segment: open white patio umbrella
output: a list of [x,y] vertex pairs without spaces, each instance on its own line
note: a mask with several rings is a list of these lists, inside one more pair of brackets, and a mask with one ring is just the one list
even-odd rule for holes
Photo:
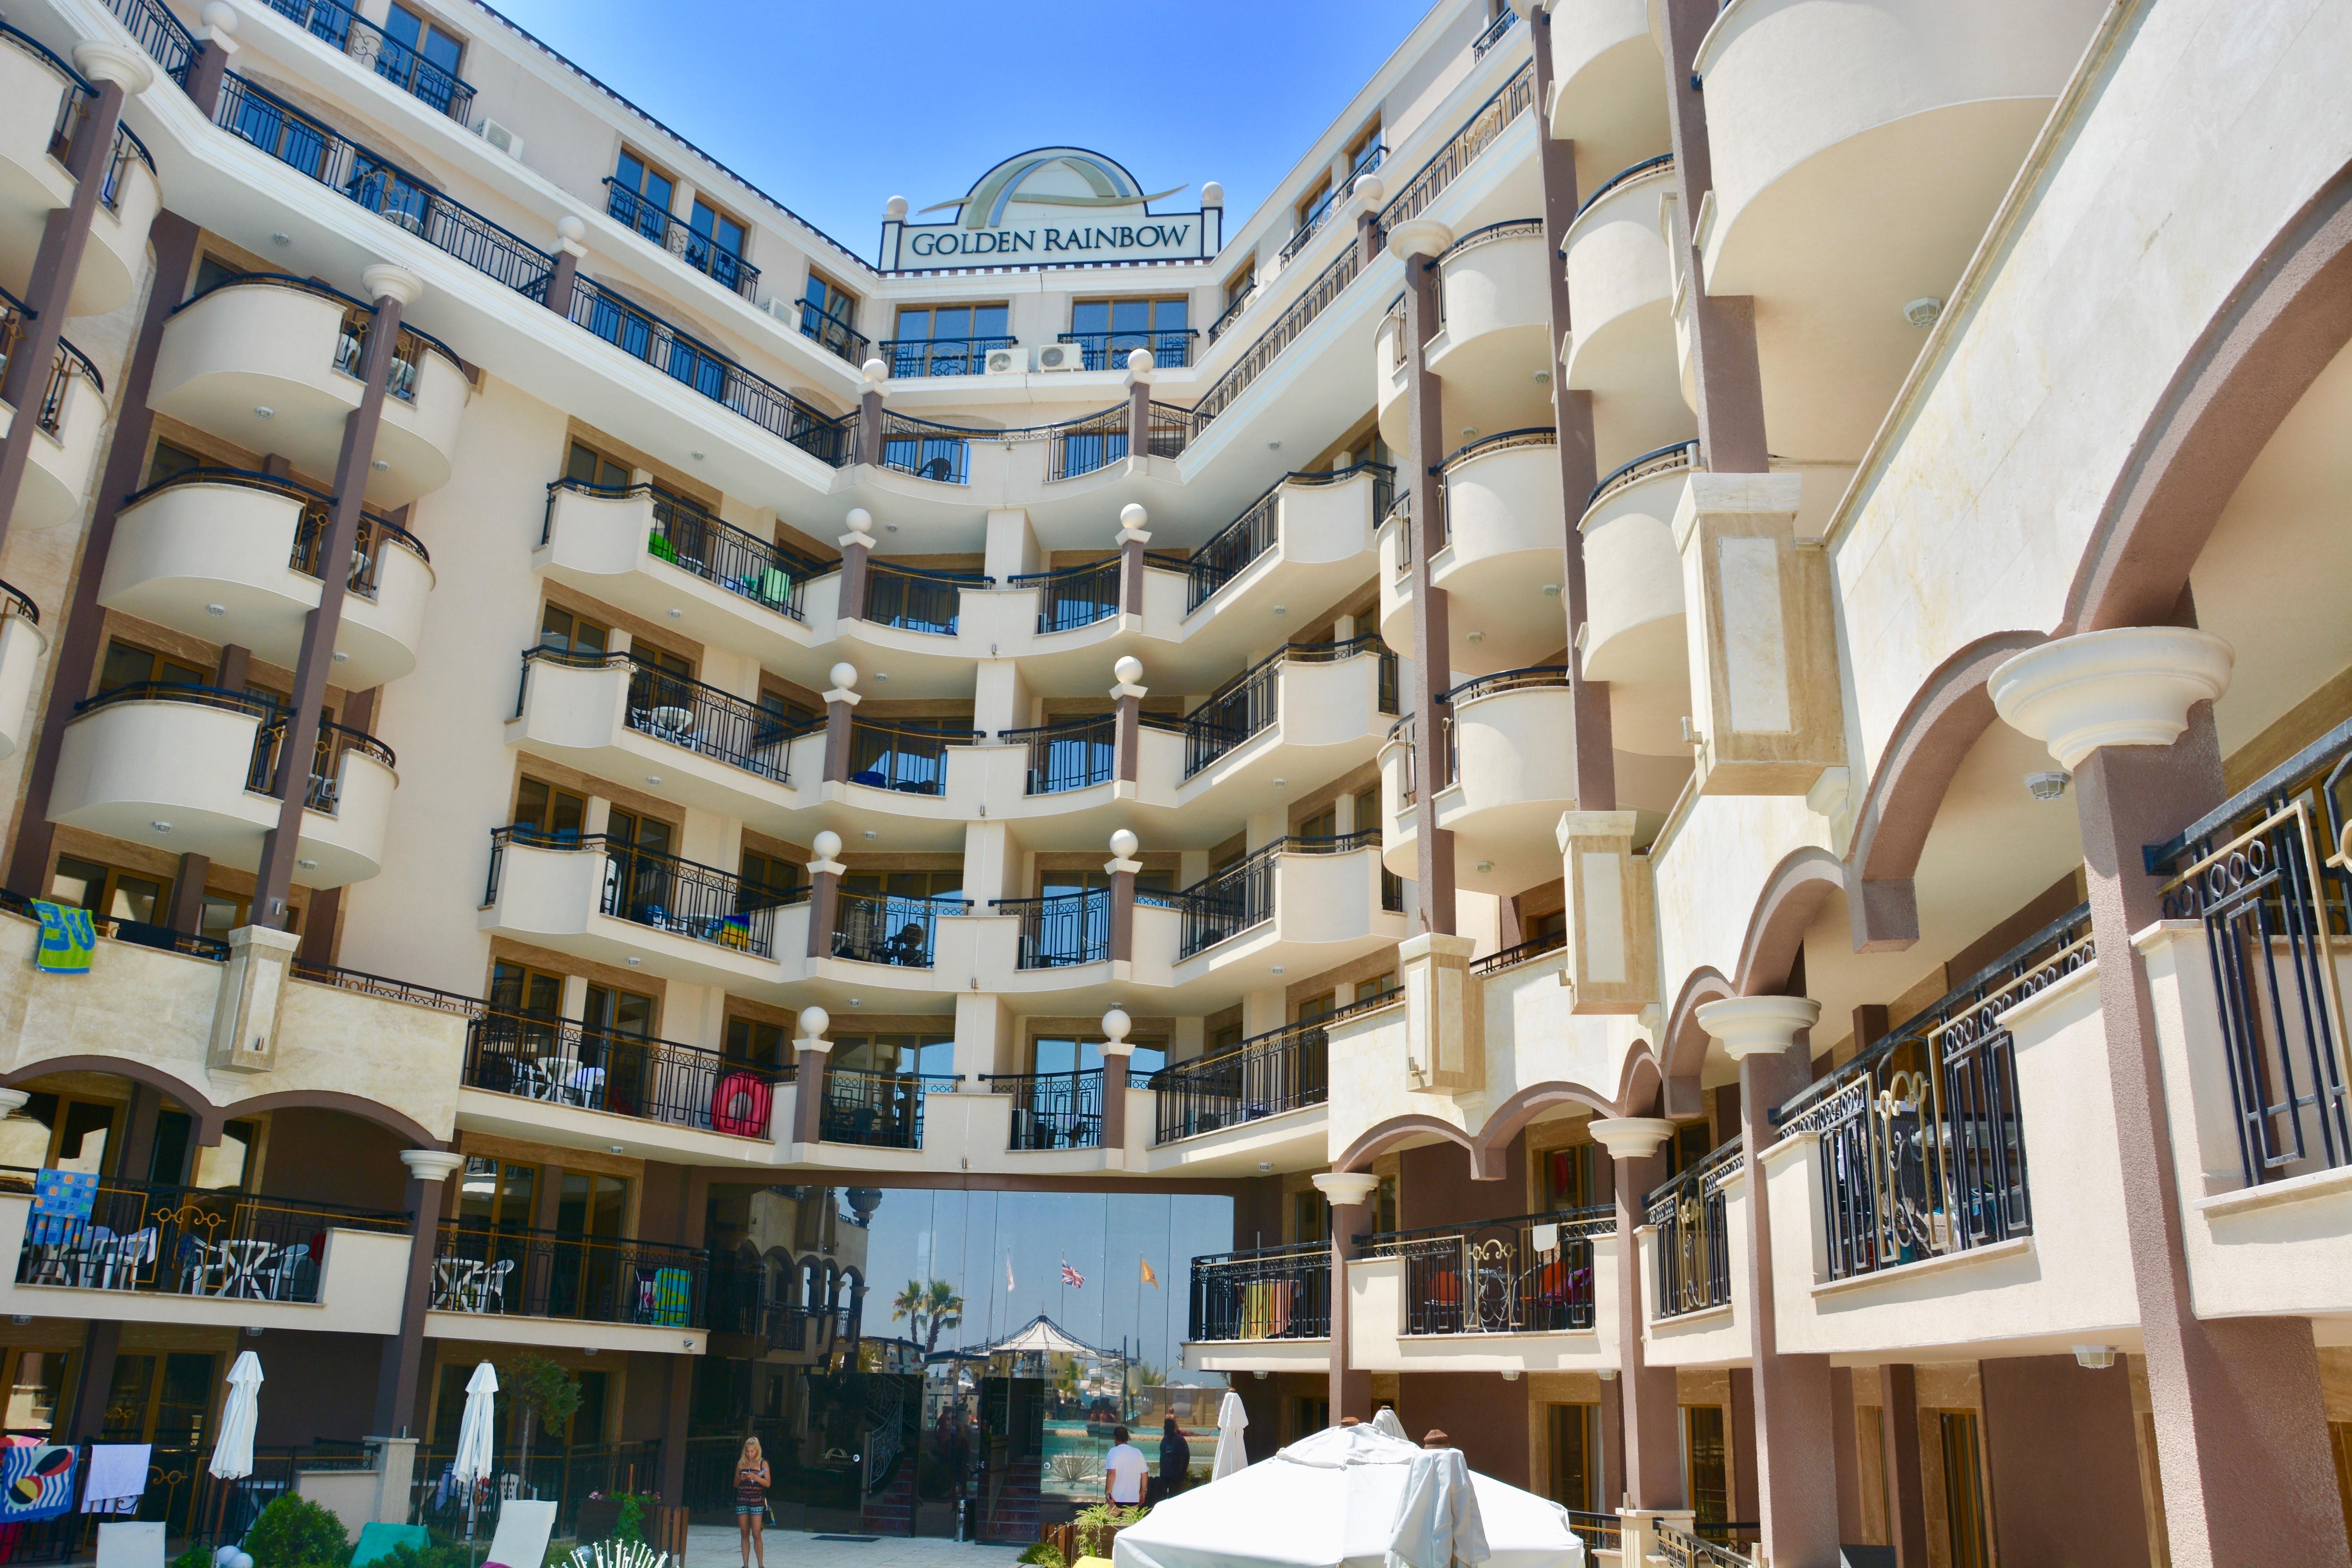
[[1243,1434],[1248,1423],[1244,1405],[1237,1393],[1227,1390],[1221,1404],[1218,1420],[1218,1438],[1212,1468],[1211,1482],[1221,1481],[1247,1468],[1248,1463]]
[[1362,1425],[1321,1431],[1236,1474],[1168,1500],[1118,1534],[1112,1555],[1116,1568],[1444,1568],[1458,1563],[1486,1568],[1583,1568],[1587,1557],[1562,1509],[1547,1500],[1466,1469],[1457,1450],[1425,1450]]

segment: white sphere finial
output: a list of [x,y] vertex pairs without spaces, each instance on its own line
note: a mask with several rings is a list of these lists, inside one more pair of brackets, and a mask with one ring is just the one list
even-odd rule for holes
[[1139,848],[1139,840],[1137,835],[1129,829],[1122,828],[1113,832],[1108,838],[1109,847],[1114,856],[1121,859],[1132,859]]
[[1144,674],[1144,668],[1140,660],[1131,655],[1123,657],[1115,663],[1114,675],[1121,684],[1131,685],[1139,684]]
[[1385,198],[1385,183],[1377,173],[1367,173],[1357,177],[1353,184],[1354,194],[1370,207],[1377,207]]
[[1132,1021],[1126,1010],[1115,1006],[1107,1011],[1102,1019],[1103,1031],[1108,1039],[1115,1043],[1124,1041],[1132,1027]]
[[842,841],[838,834],[830,830],[824,830],[815,835],[812,842],[812,848],[819,859],[829,861],[835,860],[842,849]]
[[1203,207],[1223,207],[1224,200],[1224,191],[1220,182],[1205,182],[1202,187],[1202,203]]
[[909,203],[903,195],[892,195],[886,203],[886,219],[902,222],[907,216],[909,210]]
[[797,1017],[803,1038],[815,1039],[823,1037],[830,1023],[829,1014],[822,1006],[811,1005],[803,1009]]
[[556,223],[556,232],[562,240],[577,243],[584,239],[585,228],[584,222],[575,215],[567,213],[559,217]]
[[1138,347],[1130,352],[1127,358],[1127,368],[1129,373],[1140,375],[1152,372],[1156,363],[1151,351],[1147,348]]
[[879,382],[888,378],[888,366],[884,360],[877,356],[869,358],[861,364],[861,374],[866,382]]
[[1131,502],[1123,506],[1119,513],[1119,521],[1122,528],[1139,531],[1143,530],[1149,520],[1148,510],[1141,503]]
[[859,507],[851,509],[846,514],[845,524],[851,531],[861,535],[870,533],[873,523],[872,516],[866,509]]
[[200,23],[224,34],[234,34],[236,30],[239,19],[236,8],[226,0],[207,0],[201,9],[199,16]]
[[835,664],[829,671],[829,678],[836,689],[854,689],[859,673],[854,665],[845,661]]

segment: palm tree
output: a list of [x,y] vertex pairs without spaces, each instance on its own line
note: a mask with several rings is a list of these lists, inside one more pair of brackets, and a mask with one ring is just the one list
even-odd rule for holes
[[963,1299],[948,1281],[933,1279],[922,1303],[928,1309],[929,1325],[925,1346],[927,1355],[936,1352],[938,1341],[944,1328],[959,1326],[965,1303]]
[[922,1335],[929,1295],[919,1281],[911,1279],[892,1301],[892,1321],[909,1320],[909,1338],[918,1338]]

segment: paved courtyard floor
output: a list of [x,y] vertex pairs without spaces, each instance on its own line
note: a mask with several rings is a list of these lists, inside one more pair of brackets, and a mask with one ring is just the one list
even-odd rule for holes
[[[872,1541],[845,1540],[826,1541],[813,1533],[769,1528],[764,1533],[762,1545],[769,1568],[1012,1568],[1020,1548],[995,1544],[965,1544],[940,1539],[885,1536]],[[739,1568],[740,1554],[737,1531],[728,1527],[697,1526],[690,1529],[685,1568]]]

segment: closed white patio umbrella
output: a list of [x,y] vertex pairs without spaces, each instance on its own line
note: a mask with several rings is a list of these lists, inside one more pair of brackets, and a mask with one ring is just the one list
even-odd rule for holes
[[[257,1420],[258,1390],[265,1378],[256,1352],[247,1349],[236,1360],[226,1380],[229,1393],[223,1405],[215,1448],[206,1468],[216,1483],[233,1482],[250,1476],[253,1467],[253,1447]],[[229,1486],[217,1484],[213,1531],[217,1538],[224,1519]]]
[[1222,1480],[1247,1468],[1248,1463],[1243,1434],[1249,1422],[1238,1393],[1227,1390],[1221,1404],[1218,1420],[1218,1437],[1212,1470],[1211,1482]]
[[486,1361],[479,1363],[469,1380],[452,1472],[457,1482],[469,1485],[487,1479],[495,1467],[494,1425],[495,1399],[499,1385],[493,1364]]

